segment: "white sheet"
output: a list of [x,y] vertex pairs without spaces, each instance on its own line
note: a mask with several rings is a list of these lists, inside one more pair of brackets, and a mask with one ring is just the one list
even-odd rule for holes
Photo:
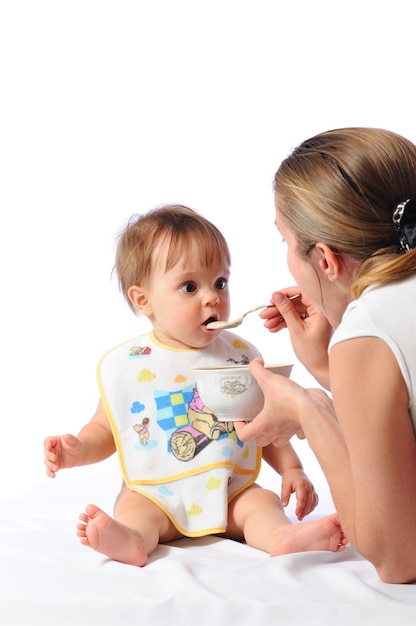
[[[103,626],[176,624],[181,626],[277,624],[303,626],[374,625],[383,626],[416,624],[416,585],[389,585],[381,582],[372,566],[356,554],[350,546],[342,555],[323,552],[303,553],[272,558],[260,551],[232,541],[212,537],[182,540],[158,547],[145,568],[138,568],[111,561],[80,544],[75,533],[77,516],[87,502],[93,501],[110,512],[119,484],[117,469],[111,460],[93,468],[82,468],[60,473],[57,478],[14,500],[0,503],[0,623],[4,626],[78,626],[96,624]],[[321,500],[314,518],[333,511],[333,506],[323,480],[317,487],[321,494]],[[261,484],[279,488],[272,473],[265,467],[260,477]]]

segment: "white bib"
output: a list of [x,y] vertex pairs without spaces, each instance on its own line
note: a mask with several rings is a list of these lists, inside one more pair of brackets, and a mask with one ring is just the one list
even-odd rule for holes
[[129,488],[146,496],[162,508],[180,532],[188,537],[225,532],[229,501],[255,481],[260,470],[261,450],[252,442],[242,443],[238,438],[231,422],[221,423],[202,403],[195,385],[192,368],[246,363],[261,355],[254,346],[232,333],[224,330],[207,348],[180,351],[161,345],[150,332],[139,336],[109,351],[100,361],[97,372],[101,398],[112,429],[125,483]]

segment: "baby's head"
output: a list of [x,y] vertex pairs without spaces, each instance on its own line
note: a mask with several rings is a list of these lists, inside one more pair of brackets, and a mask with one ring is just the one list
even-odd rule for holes
[[168,243],[168,248],[165,271],[169,270],[181,259],[186,258],[188,251],[196,245],[199,251],[201,267],[205,268],[209,267],[218,259],[230,266],[230,252],[225,238],[215,225],[192,209],[182,205],[171,204],[159,207],[143,214],[133,216],[119,236],[117,247],[115,265],[119,286],[130,307],[135,310],[128,295],[129,288],[135,285],[144,285],[150,280],[155,261],[156,252],[160,247],[160,243]]

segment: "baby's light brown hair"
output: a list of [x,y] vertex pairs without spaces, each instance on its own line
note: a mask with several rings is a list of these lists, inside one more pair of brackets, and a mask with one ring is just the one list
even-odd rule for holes
[[217,260],[224,261],[230,266],[231,260],[228,245],[223,235],[215,225],[191,208],[178,204],[169,204],[151,210],[144,214],[133,215],[125,228],[119,235],[116,252],[115,266],[119,287],[130,307],[135,311],[128,296],[128,289],[134,285],[141,286],[150,278],[154,257],[153,253],[157,245],[162,241],[169,241],[169,247],[166,262],[166,271],[173,267],[182,257],[186,258],[188,251],[193,243],[197,244],[200,256],[201,267],[209,267]]

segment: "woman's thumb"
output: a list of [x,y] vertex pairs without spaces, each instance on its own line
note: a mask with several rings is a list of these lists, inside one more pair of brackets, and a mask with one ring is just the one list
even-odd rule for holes
[[251,373],[256,380],[260,387],[262,388],[264,379],[267,372],[264,366],[264,361],[259,358],[254,358],[249,364],[249,369]]

